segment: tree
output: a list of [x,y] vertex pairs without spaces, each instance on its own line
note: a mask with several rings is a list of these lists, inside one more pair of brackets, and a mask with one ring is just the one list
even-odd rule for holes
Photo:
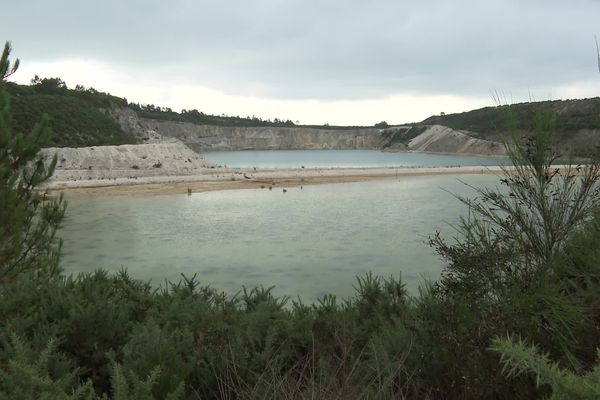
[[38,93],[47,94],[57,94],[66,93],[67,89],[68,89],[66,83],[60,78],[41,78],[36,74],[32,80],[31,79],[31,84]]
[[9,58],[11,47],[7,41],[0,59],[0,234],[0,282],[9,280],[21,272],[29,271],[37,275],[57,271],[60,243],[54,236],[63,218],[66,204],[62,196],[50,197],[47,192],[39,187],[52,175],[57,161],[55,156],[48,164],[39,151],[49,140],[49,118],[45,115],[28,135],[12,132],[11,125],[10,97],[6,89],[6,79],[16,71],[19,64],[18,59],[11,65]]

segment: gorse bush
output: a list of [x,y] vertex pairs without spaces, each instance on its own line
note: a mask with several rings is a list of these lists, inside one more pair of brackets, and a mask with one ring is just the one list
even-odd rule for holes
[[0,372],[0,393],[9,398],[33,400],[44,399],[92,399],[96,398],[93,387],[88,383],[80,385],[78,375],[57,351],[55,341],[50,340],[46,347],[39,352],[32,349],[21,339],[14,334],[11,338],[9,350],[12,353],[8,362]]
[[[521,341],[515,343],[509,339],[496,339],[493,344],[493,349],[501,354],[501,360],[504,366],[504,374],[508,376],[517,376],[523,374],[533,374],[537,385],[546,385],[552,389],[551,400],[591,400],[600,398],[600,363],[584,375],[577,375],[570,371],[561,369],[559,365],[549,360],[548,355],[540,354],[535,346],[527,346]],[[600,349],[597,356],[600,358]]]
[[[109,276],[103,272],[49,281],[42,291],[35,289],[38,285],[24,276],[2,286],[0,311],[4,316],[0,331],[2,365],[10,365],[15,355],[10,344],[14,333],[42,352],[52,340],[53,357],[61,361],[62,368],[78,378],[64,381],[71,391],[92,384],[97,394],[113,394],[116,370],[131,392],[152,376],[146,385],[156,399],[179,393],[185,388],[186,397],[217,398],[226,395],[267,393],[272,382],[280,380],[307,390],[362,392],[361,382],[389,388],[410,385],[410,379],[404,380],[400,351],[389,351],[387,347],[396,346],[391,328],[402,314],[387,311],[375,320],[387,320],[376,326],[370,317],[357,318],[359,312],[353,303],[359,302],[376,312],[377,303],[368,304],[371,300],[359,297],[334,308],[297,303],[287,308],[266,289],[250,291],[239,297],[229,298],[190,279],[185,285],[173,284],[161,290],[151,290],[131,279],[125,273]],[[383,280],[368,290],[379,299],[386,297]],[[39,310],[29,316],[21,312],[24,306]]]
[[[594,160],[578,166],[554,166],[550,142],[554,118],[539,114],[529,139],[511,141],[506,145],[514,167],[505,170],[498,188],[477,189],[476,199],[459,199],[469,206],[470,216],[459,223],[456,241],[450,242],[436,234],[429,242],[447,263],[438,282],[425,282],[416,296],[409,296],[403,283],[394,277],[384,278],[370,274],[357,278],[355,296],[344,300],[328,294],[312,305],[273,296],[270,288],[245,289],[231,297],[199,282],[196,276],[156,288],[130,277],[125,270],[112,275],[102,271],[72,277],[59,274],[59,245],[54,236],[64,212],[63,198],[52,198],[38,188],[52,172],[55,161],[48,165],[36,155],[48,136],[46,118],[28,135],[15,135],[11,128],[10,102],[3,79],[0,86],[0,197],[0,398],[47,399],[399,399],[469,399],[592,398],[598,394],[597,350],[600,346],[600,214],[598,207],[599,164]],[[6,46],[0,65],[3,78],[16,69],[8,61],[10,47]],[[39,82],[47,90],[64,90],[58,82]],[[518,345],[496,338],[520,337]]]

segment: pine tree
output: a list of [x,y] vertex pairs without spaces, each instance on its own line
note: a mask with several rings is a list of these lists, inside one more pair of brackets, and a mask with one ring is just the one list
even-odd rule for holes
[[40,149],[49,142],[49,118],[45,115],[29,134],[17,133],[12,132],[11,125],[10,97],[6,89],[6,79],[16,71],[19,65],[19,60],[11,63],[9,59],[11,47],[7,41],[0,59],[0,283],[12,279],[18,274],[27,271],[38,276],[58,271],[58,261],[60,250],[60,243],[54,235],[63,218],[66,204],[62,196],[52,198],[46,190],[41,190],[41,186],[53,173],[56,163],[56,156],[48,164],[40,153]]

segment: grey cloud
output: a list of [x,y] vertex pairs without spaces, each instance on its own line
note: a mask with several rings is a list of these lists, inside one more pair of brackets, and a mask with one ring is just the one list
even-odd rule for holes
[[490,88],[517,89],[531,88],[542,90],[595,76],[595,49],[593,39],[600,10],[600,1],[578,1],[441,1],[425,0],[421,2],[334,0],[278,1],[274,0],[204,1],[113,1],[94,2],[69,0],[25,2],[10,0],[3,10],[9,17],[1,35],[13,41],[15,52],[24,62],[75,57],[101,59],[132,71],[143,70],[167,80],[199,84],[228,93],[283,98],[350,99],[379,97],[404,91],[486,96]]

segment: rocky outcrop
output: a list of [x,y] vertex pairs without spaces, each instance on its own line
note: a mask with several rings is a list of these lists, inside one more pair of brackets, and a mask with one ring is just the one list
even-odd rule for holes
[[144,140],[147,136],[147,130],[142,124],[140,119],[135,111],[128,107],[116,106],[111,107],[103,110],[106,114],[118,123],[123,131],[134,135],[140,141]]

